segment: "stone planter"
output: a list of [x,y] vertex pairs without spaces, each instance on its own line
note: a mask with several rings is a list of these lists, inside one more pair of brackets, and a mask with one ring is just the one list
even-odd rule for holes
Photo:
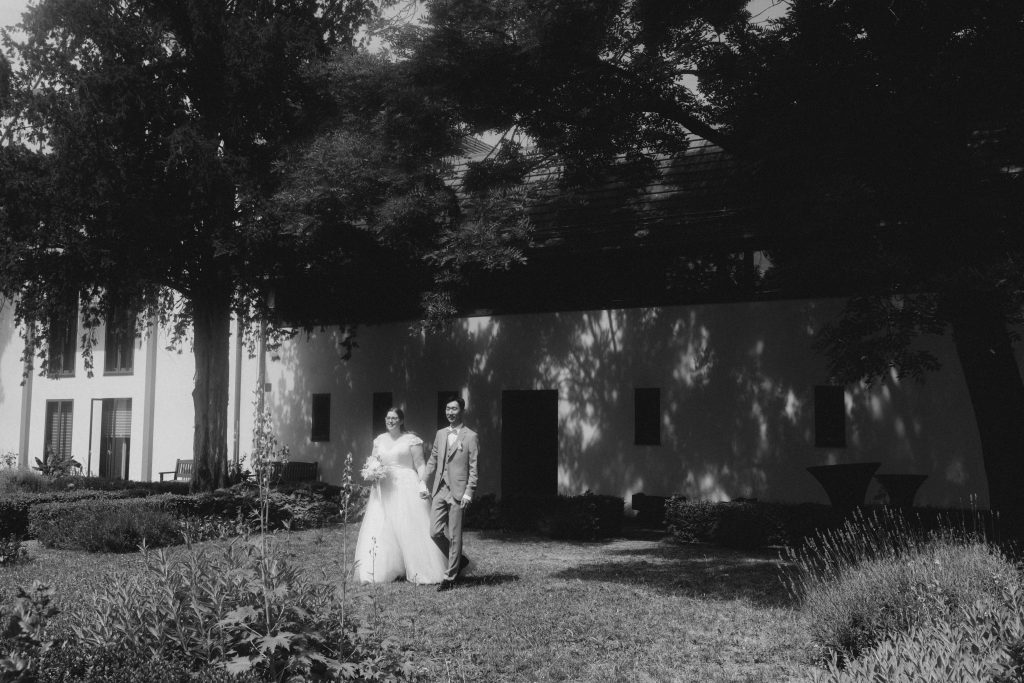
[[873,476],[884,489],[888,496],[890,505],[906,508],[912,507],[917,491],[926,479],[928,475],[910,474],[877,474]]
[[807,467],[807,469],[823,487],[833,507],[840,510],[847,511],[864,504],[865,496],[873,475],[880,466],[881,462],[862,462],[856,463],[816,466]]

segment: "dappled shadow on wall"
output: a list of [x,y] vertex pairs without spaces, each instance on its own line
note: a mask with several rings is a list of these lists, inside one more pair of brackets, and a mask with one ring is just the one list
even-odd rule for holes
[[[790,328],[773,334],[757,323],[755,308],[727,306],[562,313],[542,316],[507,316],[488,323],[487,334],[465,339],[466,350],[476,354],[469,386],[480,385],[494,403],[486,412],[500,416],[500,389],[558,389],[560,401],[560,486],[563,491],[622,494],[629,490],[718,498],[751,496],[775,485],[774,478],[793,478],[793,469],[804,466],[794,448],[809,437],[801,408],[820,369],[820,362],[791,348],[792,337],[805,334],[806,318],[794,313]],[[634,446],[633,389],[638,386],[660,386],[664,419],[660,447]],[[789,384],[782,378],[795,375],[809,378],[805,386]]]
[[[811,348],[816,330],[838,312],[838,303],[776,302],[470,318],[455,321],[446,331],[432,335],[412,334],[404,324],[359,329],[353,359],[344,362],[338,352],[325,361],[323,350],[341,343],[337,332],[317,332],[317,348],[303,343],[283,346],[279,361],[285,369],[271,391],[281,418],[281,441],[307,444],[311,393],[323,390],[323,374],[367,406],[333,406],[342,423],[323,453],[325,471],[340,471],[339,460],[351,449],[359,462],[366,455],[357,451],[373,437],[368,414],[371,392],[387,390],[404,406],[411,396],[430,396],[442,389],[464,389],[470,401],[470,417],[489,453],[497,453],[501,439],[501,391],[554,388],[559,396],[559,488],[566,493],[591,492],[621,496],[640,491],[654,495],[684,494],[691,498],[716,500],[749,497],[788,500],[827,499],[805,467],[855,459],[889,461],[903,470],[917,468],[926,473],[957,466],[935,460],[935,447],[924,438],[928,427],[909,416],[942,409],[940,395],[891,382],[880,388],[854,390],[847,408],[850,422],[868,426],[852,434],[848,449],[828,450],[814,448],[813,391],[825,378],[825,360]],[[662,417],[660,446],[635,446],[633,400],[635,387],[659,387]],[[482,469],[480,491],[499,491],[499,463]],[[424,435],[432,432],[432,415],[409,415],[412,425]]]

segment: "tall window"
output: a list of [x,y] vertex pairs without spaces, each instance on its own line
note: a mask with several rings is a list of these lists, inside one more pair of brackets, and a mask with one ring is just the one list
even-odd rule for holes
[[46,415],[45,450],[53,456],[71,457],[73,405],[73,400],[52,400],[46,402]]
[[330,441],[330,404],[331,395],[328,393],[314,393],[312,396],[312,416],[311,441],[318,442]]
[[47,374],[51,377],[74,377],[75,371],[78,325],[78,313],[76,302],[72,300],[50,319],[48,343]]
[[821,385],[815,387],[814,396],[814,407],[815,447],[842,448],[846,446],[846,428],[845,395],[844,389],[840,386]]
[[136,331],[135,327],[136,315],[127,309],[119,309],[106,320],[104,374],[133,374],[134,362]]
[[634,388],[634,445],[661,445],[661,421],[660,388]]

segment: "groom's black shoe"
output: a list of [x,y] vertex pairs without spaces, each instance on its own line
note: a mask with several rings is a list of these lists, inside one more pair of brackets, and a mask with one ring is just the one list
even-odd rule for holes
[[438,592],[442,592],[446,591],[451,590],[455,587],[455,582],[451,580],[445,579],[438,585],[437,590]]
[[470,563],[469,558],[463,554],[460,558],[459,569],[457,570],[461,573]]

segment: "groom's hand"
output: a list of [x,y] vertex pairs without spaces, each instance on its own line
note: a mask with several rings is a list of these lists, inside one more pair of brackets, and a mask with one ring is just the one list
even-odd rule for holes
[[471,502],[472,501],[472,497],[467,494],[464,494],[462,498],[462,506],[464,507],[468,506]]
[[419,481],[419,496],[423,499],[429,499],[429,492],[426,485],[424,481]]

